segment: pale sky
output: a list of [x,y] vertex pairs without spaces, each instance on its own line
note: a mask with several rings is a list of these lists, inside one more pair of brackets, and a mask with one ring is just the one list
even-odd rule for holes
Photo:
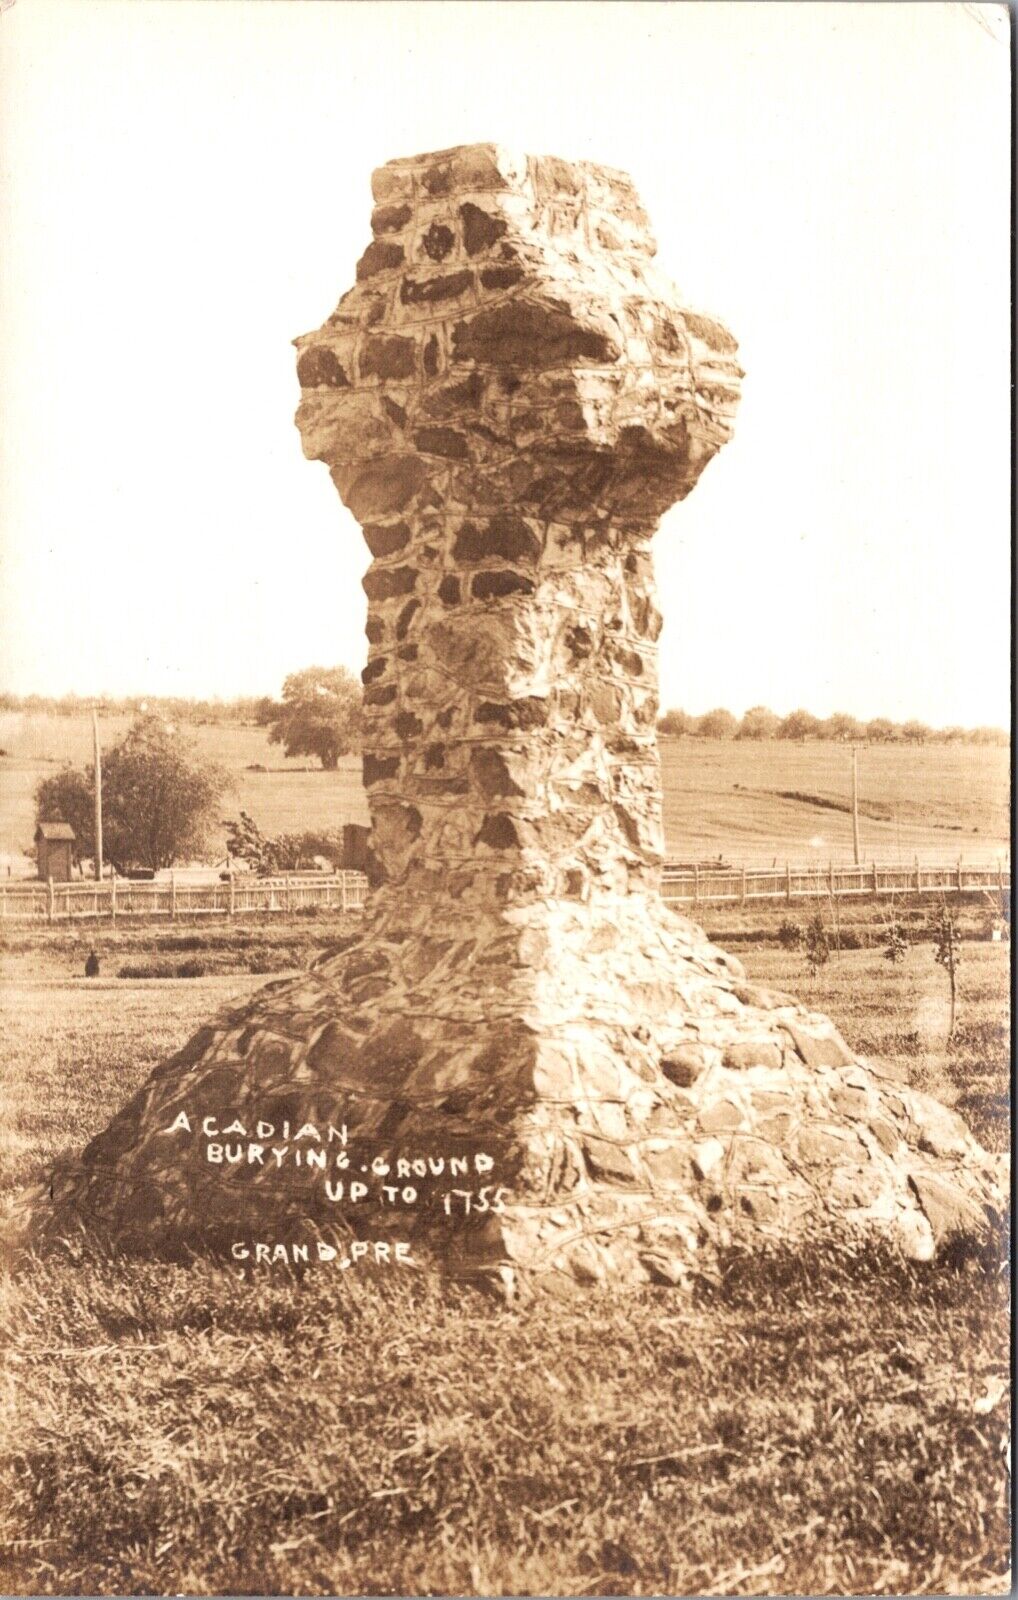
[[312,663],[362,665],[366,548],[321,464],[304,462],[292,418],[298,397],[291,338],[318,326],[348,286],[370,234],[370,170],[388,159],[477,140],[618,166],[631,172],[656,228],[659,263],[696,308],[715,312],[738,337],[747,375],[734,438],[658,533],[662,706],[835,710],[946,723],[1007,723],[1009,703],[1009,66],[1003,6],[984,25],[962,4],[582,3],[247,0],[18,0],[0,14],[0,511],[0,686],[18,692],[277,693],[285,673]]

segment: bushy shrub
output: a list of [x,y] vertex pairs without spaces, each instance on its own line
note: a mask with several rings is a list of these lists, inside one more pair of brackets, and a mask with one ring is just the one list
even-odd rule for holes
[[206,962],[193,959],[177,963],[161,960],[145,963],[126,963],[118,969],[117,977],[126,979],[202,978],[211,970]]
[[883,952],[884,958],[896,966],[904,961],[908,948],[908,941],[906,932],[899,922],[895,921],[889,925],[887,936],[887,942]]
[[224,821],[229,856],[245,862],[260,877],[314,866],[316,856],[328,860],[334,868],[342,867],[344,855],[343,830],[318,829],[272,836],[264,835],[250,814],[242,810],[238,818]]

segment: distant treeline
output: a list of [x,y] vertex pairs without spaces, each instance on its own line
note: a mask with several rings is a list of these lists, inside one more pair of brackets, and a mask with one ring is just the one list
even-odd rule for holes
[[[931,743],[960,743],[1005,747],[1010,743],[1008,731],[992,726],[935,728],[913,719],[898,724],[884,717],[863,721],[841,712],[822,719],[800,708],[782,717],[762,705],[750,708],[740,720],[725,708],[716,708],[698,717],[677,708],[668,709],[657,722],[661,736],[741,740],[816,740],[843,742],[926,744]],[[200,699],[161,696],[91,697],[69,694],[59,697],[0,693],[0,711],[71,717],[87,716],[97,702],[105,716],[136,716],[146,711],[180,723],[222,725],[232,724],[267,725],[279,715],[280,704],[270,696]]]
[[781,718],[767,707],[757,706],[749,709],[740,720],[725,708],[716,708],[698,717],[690,715],[680,709],[670,709],[658,720],[658,731],[662,736],[762,741],[775,739],[798,741],[812,740],[882,744],[960,743],[1006,747],[1010,743],[1007,730],[988,726],[969,728],[954,726],[938,729],[914,719],[899,724],[883,717],[864,722],[844,713],[835,713],[823,720],[800,708]]
[[192,724],[265,724],[278,708],[276,702],[269,696],[244,696],[231,699],[197,699],[167,696],[139,695],[122,697],[65,695],[54,698],[35,694],[21,696],[0,692],[0,712],[17,712],[75,718],[90,715],[92,707],[98,705],[104,716],[135,716],[146,713],[155,714],[168,720]]

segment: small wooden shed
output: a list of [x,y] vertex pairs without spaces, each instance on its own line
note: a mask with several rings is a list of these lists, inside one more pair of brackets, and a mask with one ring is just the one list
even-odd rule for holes
[[65,822],[43,822],[38,825],[34,836],[37,849],[38,877],[45,882],[49,879],[62,882],[70,881],[72,874],[72,853],[75,836],[73,829]]

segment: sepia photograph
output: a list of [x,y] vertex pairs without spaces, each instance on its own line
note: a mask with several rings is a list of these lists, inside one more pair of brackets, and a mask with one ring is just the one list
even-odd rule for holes
[[1011,1160],[1012,8],[935,0],[0,0],[0,1368],[0,1590],[11,1596],[1007,1595],[1011,1585]]

